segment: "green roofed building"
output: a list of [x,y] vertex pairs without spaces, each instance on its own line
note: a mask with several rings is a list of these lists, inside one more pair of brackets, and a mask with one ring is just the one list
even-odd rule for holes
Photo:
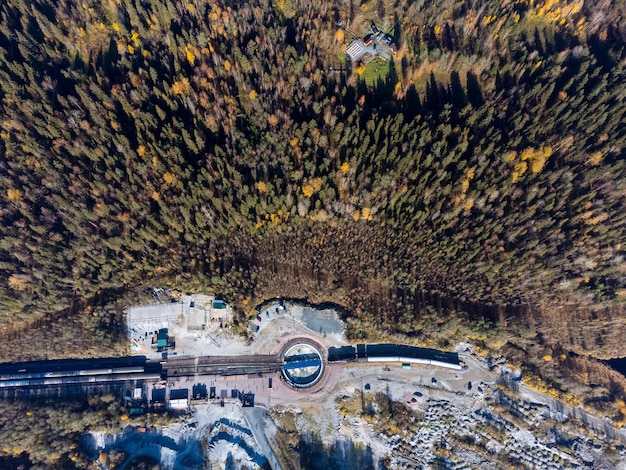
[[163,348],[167,347],[168,333],[168,328],[164,328],[159,330],[157,338],[157,347],[159,348]]

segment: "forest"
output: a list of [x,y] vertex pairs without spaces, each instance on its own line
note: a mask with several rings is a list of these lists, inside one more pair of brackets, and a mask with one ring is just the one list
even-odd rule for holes
[[[56,2],[10,2],[1,6],[0,59],[2,114],[0,138],[0,283],[1,325],[22,331],[58,311],[103,295],[150,285],[202,283],[225,294],[242,309],[272,295],[336,300],[358,317],[373,323],[402,325],[405,332],[417,330],[427,308],[458,312],[467,320],[532,325],[555,343],[607,358],[615,355],[617,325],[623,324],[626,287],[624,252],[624,80],[623,25],[619,8],[603,4],[603,14],[592,14],[583,2],[445,2],[435,8],[421,3],[256,1],[235,3],[154,1]],[[364,33],[371,19],[393,35],[400,48],[386,76],[368,85],[345,58],[346,43]],[[583,329],[591,320],[598,329]]]
[[[0,4],[0,329],[8,339],[2,347],[6,360],[77,354],[70,338],[91,334],[109,349],[121,351],[122,309],[103,307],[145,287],[170,285],[184,290],[202,288],[223,294],[245,316],[263,299],[278,296],[335,302],[345,307],[351,336],[362,337],[378,329],[426,342],[445,329],[449,341],[461,340],[469,329],[482,337],[496,330],[512,348],[538,345],[597,358],[622,356],[623,328],[626,323],[626,162],[626,94],[624,84],[624,4],[578,0],[363,1],[249,0],[108,0],[14,0]],[[400,48],[385,72],[372,79],[345,56],[350,40],[363,36],[372,20],[392,36]],[[79,354],[96,355],[100,349],[92,343]],[[50,339],[48,350],[29,338]]]

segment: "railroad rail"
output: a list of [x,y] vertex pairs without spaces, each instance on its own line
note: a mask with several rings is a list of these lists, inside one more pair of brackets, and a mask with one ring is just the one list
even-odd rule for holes
[[247,356],[216,356],[200,357],[196,359],[171,360],[163,365],[163,373],[167,378],[190,377],[202,375],[219,375],[223,376],[240,375],[260,374],[277,372],[281,367],[278,356],[272,355],[249,355]]

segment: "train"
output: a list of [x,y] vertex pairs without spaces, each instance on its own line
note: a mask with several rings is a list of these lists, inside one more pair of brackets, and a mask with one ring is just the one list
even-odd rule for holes
[[28,379],[53,378],[57,377],[78,376],[100,375],[113,374],[122,374],[139,373],[144,372],[145,367],[120,367],[118,368],[84,370],[53,371],[49,372],[21,372],[5,374],[0,374],[0,381]]
[[39,387],[65,385],[98,384],[100,383],[121,382],[139,380],[158,380],[162,377],[159,373],[149,372],[143,372],[139,373],[120,373],[96,375],[74,376],[57,377],[20,379],[8,380],[0,380],[0,389],[28,387]]
[[145,356],[96,359],[67,359],[0,364],[0,389],[31,387],[39,387],[65,385],[90,384],[120,382],[138,380],[159,380],[162,375],[162,366],[158,363],[148,361]]
[[358,344],[349,346],[335,347],[330,347],[328,351],[328,362],[351,362],[355,361],[364,362],[396,362],[422,364],[434,365],[459,370],[462,368],[459,360],[458,354],[454,352],[445,352],[428,348],[423,348],[405,345],[389,344]]

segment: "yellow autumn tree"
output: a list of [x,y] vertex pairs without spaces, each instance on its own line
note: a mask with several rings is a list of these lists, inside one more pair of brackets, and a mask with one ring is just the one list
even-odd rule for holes
[[195,62],[195,55],[193,54],[191,45],[188,44],[185,48],[185,52],[186,58],[189,64],[193,66]]
[[11,188],[7,190],[7,196],[9,200],[13,201],[17,201],[21,200],[22,196],[22,192],[18,189]]
[[302,187],[302,191],[305,197],[310,198],[314,194],[318,192],[321,188],[323,181],[321,178],[317,177],[318,178],[312,178],[305,183]]
[[596,151],[589,156],[588,162],[589,164],[594,166],[599,165],[602,161],[604,157],[602,152],[600,151]]
[[28,286],[28,282],[26,276],[18,274],[14,274],[9,277],[8,282],[8,286],[12,289],[18,291],[25,291]]
[[369,207],[365,207],[361,209],[361,219],[365,220],[370,221],[374,218],[373,217],[371,213],[371,209]]
[[173,84],[171,89],[173,93],[177,95],[186,94],[189,92],[190,88],[190,84],[189,80],[185,77],[184,77],[179,81],[177,81]]

